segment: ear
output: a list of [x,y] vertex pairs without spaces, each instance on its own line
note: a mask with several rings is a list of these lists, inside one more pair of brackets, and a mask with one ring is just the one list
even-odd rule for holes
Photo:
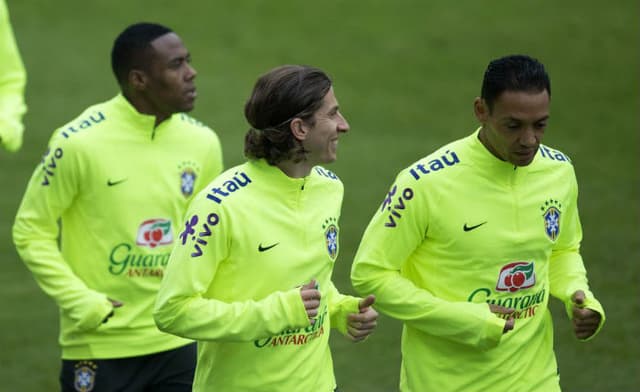
[[474,101],[474,113],[479,122],[484,124],[487,120],[489,116],[489,111],[488,107],[486,103],[483,98],[477,97],[476,97]]
[[146,74],[140,70],[133,69],[129,72],[128,79],[129,84],[134,90],[139,91],[144,90],[146,87],[148,79]]
[[297,140],[301,141],[305,140],[309,133],[309,128],[302,119],[298,118],[294,118],[290,124],[290,129],[293,135]]

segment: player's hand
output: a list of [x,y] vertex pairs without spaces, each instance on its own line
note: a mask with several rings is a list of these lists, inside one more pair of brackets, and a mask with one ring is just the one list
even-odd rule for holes
[[312,279],[310,282],[300,287],[300,294],[304,305],[306,310],[307,315],[311,324],[315,324],[315,318],[318,314],[318,308],[319,310],[321,296],[316,280]]
[[[119,301],[108,298],[109,303],[110,301],[114,309],[123,306],[123,303]],[[113,310],[103,319],[102,323],[106,323],[114,314],[114,310]]]
[[356,342],[364,340],[373,332],[377,325],[378,312],[371,307],[375,301],[375,295],[370,295],[359,302],[359,313],[352,313],[347,316],[347,336],[352,340]]
[[601,322],[601,315],[595,311],[584,307],[585,295],[582,290],[578,290],[571,297],[573,303],[572,314],[574,333],[577,338],[582,340],[588,338],[594,334]]
[[[514,329],[515,324],[515,320],[512,315],[515,310],[513,308],[509,308],[498,305],[493,304],[489,304],[490,310],[492,313],[497,314],[502,318],[506,318],[506,322],[502,333],[506,333],[509,331]],[[509,316],[508,318],[504,316]]]

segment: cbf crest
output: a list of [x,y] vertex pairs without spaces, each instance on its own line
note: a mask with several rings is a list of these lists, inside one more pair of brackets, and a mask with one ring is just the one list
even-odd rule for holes
[[181,193],[186,197],[188,197],[192,195],[194,191],[197,176],[197,172],[199,172],[199,168],[195,162],[189,161],[185,161],[178,166],[179,170],[180,184]]
[[74,365],[75,369],[74,385],[74,389],[79,392],[89,392],[93,390],[95,385],[95,381],[97,366],[94,362],[90,361],[79,361]]
[[545,232],[549,239],[555,242],[558,237],[560,233],[561,211],[562,205],[557,200],[549,199],[541,207],[541,211],[543,211],[543,217]]
[[334,218],[329,218],[324,222],[323,226],[325,239],[326,249],[331,259],[334,260],[336,259],[338,253],[339,241],[339,231],[337,225],[337,220]]

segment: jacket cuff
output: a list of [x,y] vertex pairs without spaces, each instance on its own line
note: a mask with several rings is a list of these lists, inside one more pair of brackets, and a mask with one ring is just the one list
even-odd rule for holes
[[[597,329],[592,335],[587,338],[578,340],[585,342],[592,339],[599,333],[603,326],[605,321],[606,317],[603,307],[597,299],[593,297],[593,294],[588,290],[581,289],[585,294],[585,299],[584,308],[592,310],[600,314],[601,318],[600,322]],[[569,300],[565,301],[565,308],[568,316],[570,320],[573,320],[573,303],[570,298]]]
[[290,327],[305,327],[310,325],[310,322],[307,316],[306,310],[300,294],[300,288],[295,288],[283,293],[282,297],[282,304],[285,310],[285,314],[287,318],[287,322]]
[[488,313],[489,313],[486,320],[486,324],[482,334],[480,335],[480,339],[477,346],[480,350],[485,351],[497,347],[501,339],[504,334],[504,328],[507,320],[498,317],[494,314],[487,308]]
[[111,302],[107,299],[106,295],[99,293],[93,293],[92,298],[82,305],[86,308],[80,311],[79,318],[74,326],[80,331],[84,331],[95,330],[102,324],[104,320],[114,308]]
[[344,299],[337,303],[333,304],[333,308],[329,309],[330,314],[331,326],[339,331],[344,335],[346,335],[348,331],[347,329],[348,321],[348,315],[354,313],[359,313],[359,303],[361,299],[356,297],[346,296],[345,295]]

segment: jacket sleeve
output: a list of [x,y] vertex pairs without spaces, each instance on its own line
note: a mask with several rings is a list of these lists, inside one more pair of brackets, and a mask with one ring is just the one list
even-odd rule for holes
[[220,264],[226,258],[229,251],[229,220],[222,209],[213,211],[207,209],[211,204],[200,193],[194,200],[185,219],[187,223],[172,253],[159,290],[154,310],[154,319],[160,330],[194,340],[211,340],[235,342],[249,341],[274,335],[287,328],[302,328],[310,325],[298,288],[275,292],[261,299],[226,302],[219,299],[207,297],[206,293],[214,279]]
[[605,321],[605,314],[602,306],[590,290],[585,267],[580,252],[580,245],[582,238],[582,230],[577,205],[577,182],[572,170],[572,191],[571,202],[561,216],[560,231],[557,242],[552,250],[549,267],[550,290],[551,294],[563,302],[568,316],[572,319],[572,296],[576,291],[581,290],[585,293],[585,307],[598,312],[601,316],[601,321],[595,333],[585,340],[593,338],[601,329]]
[[104,294],[91,289],[76,275],[59,250],[58,243],[59,228],[58,221],[66,209],[71,208],[79,189],[79,165],[77,153],[68,145],[52,143],[31,178],[17,214],[13,228],[13,237],[15,245],[20,256],[30,270],[43,291],[55,300],[59,307],[73,319],[78,330],[90,330],[98,327],[113,307]]
[[[491,313],[486,303],[454,302],[444,300],[432,294],[425,288],[419,287],[401,273],[403,264],[424,241],[428,226],[428,209],[426,196],[416,189],[413,181],[406,172],[400,174],[381,207],[376,213],[365,232],[352,266],[351,277],[355,289],[362,295],[371,293],[376,295],[376,308],[384,313],[426,333],[482,349],[494,348],[500,341],[505,321]],[[412,194],[411,208],[403,209],[401,220],[391,221],[387,206],[402,203],[399,199],[403,192],[407,195]]]
[[361,298],[340,294],[332,281],[329,281],[328,287],[324,295],[328,296],[329,311],[331,326],[339,330],[343,334],[347,334],[347,316],[352,313],[358,313],[359,309],[358,305]]
[[23,125],[22,118],[27,109],[24,98],[24,93],[26,82],[26,73],[15,39],[11,26],[7,7],[5,1],[1,0],[0,5],[0,60],[0,106],[0,142],[5,149],[13,152],[19,150],[22,144]]

